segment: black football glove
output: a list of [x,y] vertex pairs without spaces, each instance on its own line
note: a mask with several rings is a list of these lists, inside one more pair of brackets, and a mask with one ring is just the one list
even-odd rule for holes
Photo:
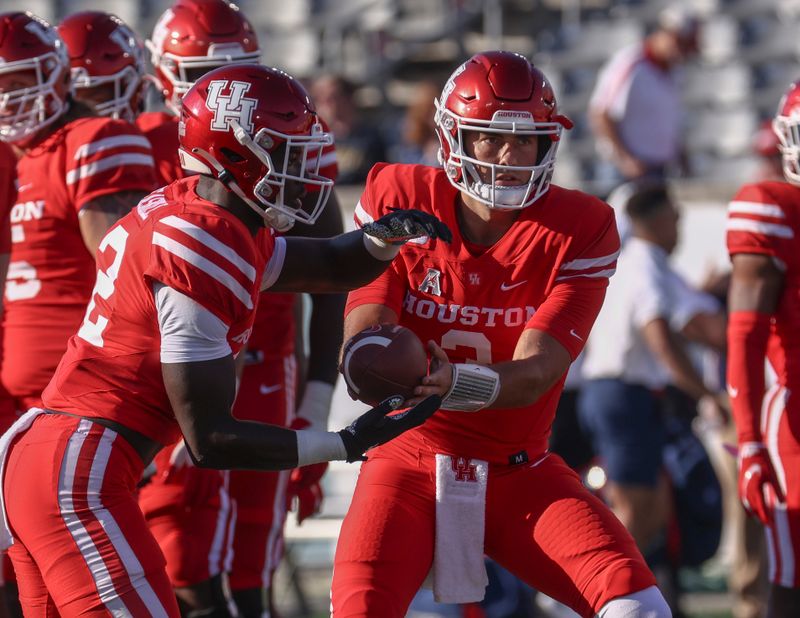
[[431,395],[412,408],[396,415],[386,416],[402,405],[403,401],[402,397],[390,397],[362,415],[346,428],[338,432],[345,446],[347,453],[347,461],[352,462],[366,459],[363,454],[369,449],[394,439],[406,431],[422,424],[440,408],[442,398],[437,395]]
[[363,225],[362,229],[365,234],[371,236],[389,244],[402,244],[410,240],[426,236],[432,238],[438,238],[449,243],[453,236],[448,226],[431,214],[413,209],[404,210],[391,208],[389,213],[373,222]]

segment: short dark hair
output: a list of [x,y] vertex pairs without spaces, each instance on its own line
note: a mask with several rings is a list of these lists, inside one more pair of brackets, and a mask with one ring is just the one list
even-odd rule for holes
[[667,186],[661,182],[643,184],[634,191],[627,201],[625,208],[626,213],[633,221],[648,219],[662,208],[673,203]]

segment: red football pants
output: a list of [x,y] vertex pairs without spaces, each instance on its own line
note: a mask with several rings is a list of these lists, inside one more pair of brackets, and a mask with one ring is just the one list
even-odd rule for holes
[[784,504],[767,504],[772,511],[774,524],[765,528],[769,562],[769,581],[784,587],[796,588],[800,587],[800,509],[800,437],[797,432],[797,424],[800,419],[800,401],[789,395],[790,391],[796,392],[800,390],[774,385],[765,395],[761,422],[762,432],[777,476],[786,499]]
[[187,587],[202,583],[229,569],[232,556],[231,535],[236,515],[228,493],[229,472],[195,467],[188,458],[186,448],[182,440],[161,450],[154,460],[156,471],[150,481],[139,490],[139,505],[151,530],[166,558],[166,570],[173,587]]
[[3,485],[8,519],[15,541],[9,551],[17,575],[20,601],[26,617],[106,617],[110,615],[179,617],[177,604],[164,568],[164,558],[149,530],[133,496],[144,465],[133,448],[112,430],[86,420],[63,415],[43,415],[11,446]]
[[[557,456],[550,455],[537,465],[491,466],[487,485],[485,553],[532,587],[564,603],[583,616],[591,617],[611,599],[655,585],[655,580],[628,532],[608,508],[584,488],[578,476]],[[371,452],[361,469],[353,500],[343,523],[336,550],[332,587],[333,618],[371,617],[402,618],[433,564],[435,522],[435,454],[425,445],[407,434]]]
[[[230,492],[236,503],[237,515],[233,539],[233,561],[228,580],[233,591],[261,587],[269,588],[273,574],[283,554],[283,529],[286,517],[286,488],[290,474],[289,470],[277,472],[231,471]],[[294,355],[276,359],[267,358],[263,362],[245,367],[233,411],[234,416],[243,420],[253,420],[288,427],[295,415],[296,363]]]

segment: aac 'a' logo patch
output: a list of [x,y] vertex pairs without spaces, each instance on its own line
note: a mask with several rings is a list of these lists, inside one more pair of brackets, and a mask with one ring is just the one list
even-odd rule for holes
[[[215,112],[210,126],[211,130],[224,132],[231,130],[231,121],[237,121],[247,133],[252,133],[254,129],[252,121],[252,116],[258,101],[254,98],[248,98],[244,96],[249,90],[252,85],[247,82],[222,80],[214,80],[209,83],[206,105],[209,110]],[[229,89],[227,95],[222,94],[225,89]]]
[[432,268],[428,268],[427,272],[417,290],[436,296],[441,296],[441,273],[439,270]]

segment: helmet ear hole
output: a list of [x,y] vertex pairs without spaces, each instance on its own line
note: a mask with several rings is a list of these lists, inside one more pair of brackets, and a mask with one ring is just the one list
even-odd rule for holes
[[232,150],[223,146],[220,151],[226,158],[230,163],[239,163],[245,161],[245,158]]

